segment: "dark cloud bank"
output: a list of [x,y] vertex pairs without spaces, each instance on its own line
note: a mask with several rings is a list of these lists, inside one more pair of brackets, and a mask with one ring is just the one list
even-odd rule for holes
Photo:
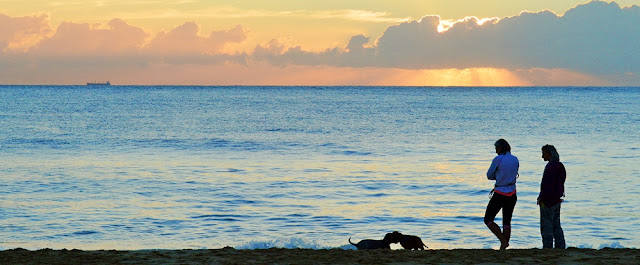
[[285,50],[280,54],[269,53],[269,48],[259,48],[254,56],[278,64],[290,63],[295,64],[322,64],[358,67],[364,66],[389,67],[413,69],[470,68],[489,67],[511,69],[550,68],[563,68],[596,74],[638,73],[640,69],[640,7],[636,6],[621,8],[616,2],[608,3],[595,1],[572,8],[560,16],[548,10],[535,13],[524,12],[516,16],[491,20],[479,25],[476,18],[469,18],[455,24],[445,32],[438,32],[439,16],[425,16],[419,21],[413,21],[389,27],[370,47],[365,46],[370,40],[362,35],[352,37],[345,49],[329,49],[322,53],[303,52],[300,47]]

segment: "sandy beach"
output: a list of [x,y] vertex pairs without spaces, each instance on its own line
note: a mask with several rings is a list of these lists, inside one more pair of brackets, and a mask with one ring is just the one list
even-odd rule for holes
[[512,249],[505,251],[478,249],[432,250],[418,251],[394,250],[351,250],[333,249],[323,250],[301,249],[286,249],[238,250],[229,247],[221,249],[197,250],[146,250],[128,251],[106,250],[91,251],[73,250],[56,250],[46,249],[33,251],[22,249],[7,250],[0,252],[0,264],[640,264],[640,249],[611,249],[607,248],[599,250],[570,248],[566,250]]

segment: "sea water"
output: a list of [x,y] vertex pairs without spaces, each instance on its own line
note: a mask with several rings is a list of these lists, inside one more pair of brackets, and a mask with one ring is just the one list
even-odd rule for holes
[[[513,154],[519,158],[518,200],[513,216],[512,248],[540,248],[539,213],[536,202],[544,165],[540,149],[545,144],[555,145],[567,170],[566,200],[562,205],[562,222],[568,247],[640,247],[640,88],[576,87],[294,87],[29,86],[0,86],[0,249],[23,248],[135,249],[234,248],[350,248],[347,240],[378,239],[393,231],[420,236],[430,248],[497,248],[499,243],[482,221],[492,183],[485,174],[494,156],[494,142],[502,137],[511,143]],[[500,213],[495,221],[501,225]]]

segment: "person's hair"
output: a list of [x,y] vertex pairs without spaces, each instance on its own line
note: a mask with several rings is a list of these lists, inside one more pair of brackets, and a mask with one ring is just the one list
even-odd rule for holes
[[551,160],[554,161],[560,161],[560,157],[556,149],[553,145],[547,145],[549,144],[542,146],[542,151],[545,152],[549,153],[551,156]]
[[500,153],[498,154],[506,154],[506,153],[511,151],[511,148],[509,144],[506,140],[502,139],[498,139],[500,140],[496,141],[494,145],[497,147],[500,147]]

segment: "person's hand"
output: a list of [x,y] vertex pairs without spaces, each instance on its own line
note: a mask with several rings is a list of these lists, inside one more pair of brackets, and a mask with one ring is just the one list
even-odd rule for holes
[[537,198],[537,205],[540,205],[541,201],[540,198]]

